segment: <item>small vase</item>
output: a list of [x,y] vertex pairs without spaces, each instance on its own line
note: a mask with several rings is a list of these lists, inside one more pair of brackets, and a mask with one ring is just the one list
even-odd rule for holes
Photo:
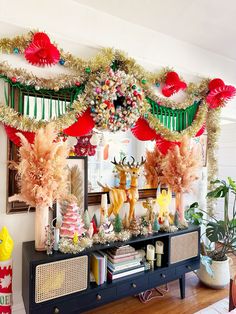
[[175,196],[176,210],[178,213],[179,217],[179,221],[183,223],[184,221],[185,223],[184,210],[183,197],[183,193],[181,192],[176,192]]
[[45,228],[49,223],[49,208],[46,206],[36,206],[35,217],[35,250],[38,251],[46,251],[46,246],[45,248],[46,240],[46,232]]

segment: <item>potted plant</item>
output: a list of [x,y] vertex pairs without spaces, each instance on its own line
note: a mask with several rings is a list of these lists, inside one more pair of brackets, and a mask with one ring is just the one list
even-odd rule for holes
[[[205,233],[207,238],[211,244],[215,244],[213,250],[211,245],[207,250],[201,249],[201,266],[197,273],[200,280],[205,284],[213,288],[223,288],[230,282],[230,274],[229,267],[233,260],[227,255],[231,253],[235,254],[236,250],[236,183],[230,178],[228,178],[228,182],[221,180],[217,180],[213,182],[215,188],[207,194],[207,197],[216,199],[220,198],[224,198],[224,211],[223,220],[219,219],[214,215],[212,216],[208,215],[205,211],[199,208],[198,203],[192,204],[186,212],[186,219],[194,224],[204,224],[206,227]],[[234,198],[233,203],[232,218],[229,218],[229,199],[231,194]],[[206,217],[203,215],[206,214]]]

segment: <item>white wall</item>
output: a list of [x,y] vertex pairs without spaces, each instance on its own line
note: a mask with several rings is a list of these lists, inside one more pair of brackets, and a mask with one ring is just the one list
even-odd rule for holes
[[[79,5],[75,2],[70,0],[46,0],[36,1],[24,0],[20,1],[6,0],[0,0],[0,36],[15,35],[31,29],[39,29],[47,32],[60,44],[65,48],[75,53],[85,55],[87,47],[90,47],[89,55],[94,48],[105,46],[112,46],[126,51],[132,56],[154,69],[160,66],[172,66],[183,73],[189,75],[198,73],[202,75],[219,76],[232,84],[236,82],[236,65],[234,61],[204,50],[198,47],[179,41],[167,36],[127,22],[92,9]],[[22,214],[6,215],[6,188],[5,184],[6,178],[6,137],[3,129],[1,125],[0,130],[0,175],[1,179],[0,192],[0,226],[7,225],[15,242],[14,257],[14,296],[15,308],[21,308],[21,246],[23,241],[33,240],[34,218],[34,214]],[[82,49],[83,45],[86,49]]]

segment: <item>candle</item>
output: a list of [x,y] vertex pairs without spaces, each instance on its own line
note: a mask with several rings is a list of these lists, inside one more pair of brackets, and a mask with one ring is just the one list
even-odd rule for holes
[[147,260],[152,261],[155,259],[155,248],[154,246],[149,244],[148,246],[147,244],[147,251],[146,256]]
[[164,243],[161,241],[156,241],[155,245],[156,247],[156,253],[159,254],[163,254],[164,252],[163,253]]

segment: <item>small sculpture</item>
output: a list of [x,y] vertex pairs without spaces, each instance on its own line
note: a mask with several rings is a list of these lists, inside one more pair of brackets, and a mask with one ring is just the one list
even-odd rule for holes
[[151,221],[149,222],[153,223],[155,215],[154,211],[154,207],[156,202],[157,201],[151,198],[148,198],[146,201],[142,202],[143,207],[147,209],[146,215],[147,219],[147,221]]
[[140,234],[140,227],[136,218],[134,218],[131,222],[129,229],[132,235],[137,236]]
[[158,195],[157,198],[157,202],[159,206],[159,217],[160,217],[162,221],[163,219],[166,215],[169,215],[169,208],[171,201],[172,197],[172,193],[170,188],[168,187],[166,192],[166,189],[161,189],[161,191]]
[[[145,162],[143,156],[140,163],[135,163],[134,157],[131,157],[133,161],[131,164],[129,162],[125,163],[125,157],[118,164],[115,159],[113,163],[116,167],[116,168],[120,173],[120,183],[119,188],[115,187],[111,188],[106,185],[105,187],[99,183],[103,188],[104,191],[109,191],[110,198],[111,202],[110,206],[108,210],[108,217],[112,214],[116,216],[119,212],[124,203],[124,202],[128,201],[130,206],[129,215],[129,221],[135,218],[135,205],[139,198],[138,189],[138,179],[141,168]],[[130,187],[126,190],[126,173],[129,173],[131,177]]]

